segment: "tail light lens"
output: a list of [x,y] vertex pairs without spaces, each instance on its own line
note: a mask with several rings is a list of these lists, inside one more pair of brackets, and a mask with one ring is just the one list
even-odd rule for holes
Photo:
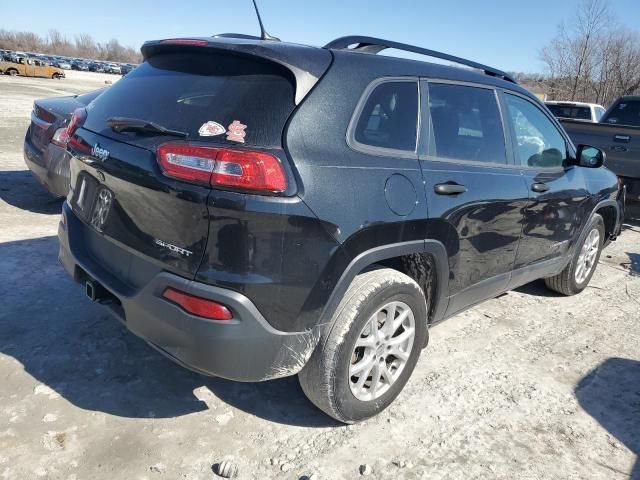
[[67,127],[63,127],[56,130],[51,141],[55,144],[59,146],[65,148],[69,140],[68,130]]
[[166,144],[158,147],[158,160],[164,174],[170,177],[215,186],[236,188],[258,192],[273,193],[280,193],[285,191],[287,187],[286,175],[283,166],[278,158],[270,154],[261,152],[197,146],[186,144]]
[[46,122],[51,123],[55,122],[56,118],[56,116],[43,108],[34,103],[33,110],[36,116],[42,120]]
[[64,127],[57,129],[52,139],[52,143],[65,148],[70,139],[78,128],[83,124],[86,117],[86,110],[83,108],[77,108],[74,112],[68,125]]
[[188,294],[172,288],[166,288],[163,293],[163,297],[176,304],[189,313],[193,315],[213,320],[229,320],[233,319],[233,315],[228,307],[211,300],[206,299]]
[[86,118],[86,108],[79,108],[75,110],[67,127],[67,132],[69,139],[76,131],[84,122]]

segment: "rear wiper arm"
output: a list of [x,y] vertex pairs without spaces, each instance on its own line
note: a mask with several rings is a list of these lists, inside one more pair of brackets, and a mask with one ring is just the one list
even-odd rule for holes
[[141,119],[122,117],[111,117],[106,122],[106,126],[119,133],[124,132],[139,132],[175,136],[186,138],[189,134],[181,131],[169,129],[154,122]]

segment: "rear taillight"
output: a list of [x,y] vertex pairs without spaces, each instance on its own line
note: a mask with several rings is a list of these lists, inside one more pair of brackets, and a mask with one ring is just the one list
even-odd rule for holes
[[283,166],[278,158],[270,154],[261,152],[197,146],[185,144],[166,144],[158,147],[158,160],[163,172],[166,176],[189,181],[206,184],[216,187],[227,187],[260,192],[280,193],[285,191],[287,187],[286,175]]
[[84,122],[86,118],[86,108],[79,108],[75,110],[67,127],[67,133],[69,138],[73,136],[76,131]]
[[172,288],[166,288],[163,293],[163,297],[178,305],[187,312],[193,315],[213,320],[229,320],[233,319],[233,315],[228,307],[214,301],[188,294]]
[[52,138],[52,143],[64,148],[67,144],[69,140],[68,130],[67,127],[63,127],[56,130]]
[[51,123],[55,122],[56,118],[56,116],[50,112],[41,107],[34,103],[33,110],[36,116],[40,119],[45,121],[46,122]]
[[83,108],[77,108],[74,112],[68,125],[64,127],[57,129],[52,138],[52,143],[65,148],[70,139],[78,128],[82,125],[86,117],[86,110]]

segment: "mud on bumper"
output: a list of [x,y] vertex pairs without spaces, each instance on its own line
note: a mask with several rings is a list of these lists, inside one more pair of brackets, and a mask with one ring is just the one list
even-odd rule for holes
[[[142,288],[132,289],[94,261],[83,245],[85,236],[97,234],[77,218],[65,202],[58,234],[60,242],[59,259],[66,271],[79,283],[91,282],[103,291],[98,298],[130,331],[147,341],[155,348],[182,366],[206,375],[218,376],[232,380],[254,382],[293,375],[302,369],[318,342],[318,335],[314,332],[281,332],[271,326],[248,298],[237,292],[196,282],[168,272],[160,272]],[[212,321],[191,315],[161,296],[167,286],[228,305],[235,317],[229,321]]]

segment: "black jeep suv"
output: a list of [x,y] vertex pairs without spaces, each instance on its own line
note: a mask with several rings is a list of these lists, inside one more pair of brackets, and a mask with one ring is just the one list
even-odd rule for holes
[[[314,404],[336,419],[349,423],[372,417],[390,404],[406,384],[428,339],[428,327],[479,302],[542,277],[553,290],[569,295],[583,291],[593,274],[602,248],[619,233],[624,197],[613,174],[602,166],[604,154],[593,147],[575,147],[545,106],[503,72],[470,61],[424,49],[368,37],[345,37],[322,48],[225,35],[209,38],[151,41],[141,47],[145,62],[73,116],[70,127],[71,185],[59,228],[61,262],[92,299],[106,305],[131,331],[177,362],[197,372],[240,381],[258,381],[298,374],[303,390]],[[376,54],[388,47],[464,64],[465,69]]]

